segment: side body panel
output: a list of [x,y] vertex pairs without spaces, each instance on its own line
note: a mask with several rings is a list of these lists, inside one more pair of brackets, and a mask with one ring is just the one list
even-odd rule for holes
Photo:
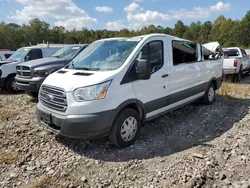
[[153,37],[146,41],[141,47],[142,49],[144,45],[145,45],[151,42],[158,41],[162,41],[163,43],[163,66],[157,71],[152,74],[150,79],[148,80],[138,80],[133,82],[133,87],[135,94],[136,98],[140,101],[145,105],[146,113],[149,112],[156,110],[160,107],[162,107],[166,106],[169,102],[169,98],[167,97],[169,94],[169,76],[166,76],[170,74],[169,65],[170,60],[169,53],[169,40],[168,38],[158,37]]

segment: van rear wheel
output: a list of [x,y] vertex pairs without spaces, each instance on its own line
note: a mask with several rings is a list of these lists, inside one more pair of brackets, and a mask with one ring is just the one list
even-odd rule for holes
[[141,128],[141,121],[138,112],[132,109],[127,108],[123,110],[117,115],[110,132],[109,135],[109,139],[111,143],[118,147],[123,147],[121,148],[127,147],[134,144],[134,143],[139,136]]
[[210,105],[214,102],[216,98],[215,97],[216,93],[215,92],[215,85],[212,83],[211,83],[208,88],[203,98],[203,103],[209,105]]

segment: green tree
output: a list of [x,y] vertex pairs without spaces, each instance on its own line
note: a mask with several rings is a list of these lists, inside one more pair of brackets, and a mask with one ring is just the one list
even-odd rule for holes
[[226,21],[226,18],[223,16],[219,16],[214,22],[212,26],[212,28],[209,36],[209,40],[212,41],[220,41],[221,37],[220,39],[221,35],[221,31],[220,30],[222,23]]
[[187,30],[188,29],[187,26],[185,26],[183,22],[180,20],[175,24],[175,26],[173,30],[173,35],[177,36],[178,37],[183,37],[184,34]]
[[190,26],[187,29],[183,36],[183,38],[188,39],[194,41],[198,41],[199,39],[199,35],[201,28],[201,22],[192,22]]
[[238,31],[240,34],[240,45],[246,47],[250,47],[250,31],[249,33],[250,29],[250,12],[249,10],[242,20],[240,24],[240,30]]
[[203,44],[208,42],[209,40],[209,35],[212,28],[212,22],[208,21],[203,24],[202,25],[200,29],[199,36],[199,37],[198,41]]

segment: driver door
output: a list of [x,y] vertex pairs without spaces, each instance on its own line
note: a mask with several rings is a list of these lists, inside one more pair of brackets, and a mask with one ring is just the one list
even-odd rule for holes
[[138,80],[133,82],[133,86],[136,97],[139,100],[145,105],[146,111],[146,117],[147,119],[165,110],[162,109],[167,106],[169,98],[168,99],[169,87],[169,71],[167,62],[165,60],[165,56],[166,54],[164,50],[164,45],[165,45],[164,41],[159,39],[160,40],[156,39],[151,41],[144,45],[139,54],[137,59],[140,59],[149,61],[151,65],[151,78],[148,80]]

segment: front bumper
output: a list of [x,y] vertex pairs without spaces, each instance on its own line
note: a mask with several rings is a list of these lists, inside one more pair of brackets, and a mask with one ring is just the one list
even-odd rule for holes
[[22,90],[28,92],[34,92],[38,93],[41,86],[41,85],[45,79],[44,77],[31,78],[31,79],[20,78],[19,76],[16,76],[15,79],[16,80],[16,84],[20,90]]
[[[39,103],[38,102],[36,111],[37,113],[38,122],[42,125],[46,126],[54,132],[61,135],[66,137],[80,139],[89,140],[99,138],[105,136],[107,136],[110,131],[113,122],[114,116],[114,111],[110,111],[102,112],[94,114],[76,115],[61,115],[53,112],[46,109]],[[50,117],[50,123],[46,123],[43,118],[44,117],[44,113],[49,115]]]

